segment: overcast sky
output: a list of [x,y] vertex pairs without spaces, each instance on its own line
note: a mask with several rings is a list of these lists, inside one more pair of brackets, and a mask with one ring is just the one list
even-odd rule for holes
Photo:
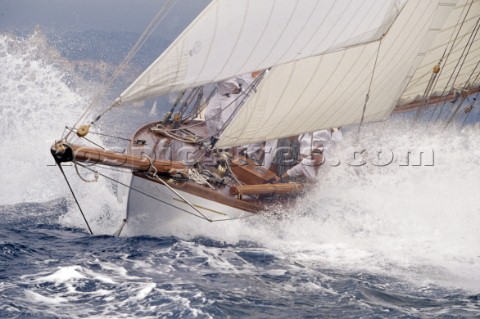
[[[0,32],[27,32],[32,31],[36,25],[40,25],[44,30],[57,32],[95,30],[115,31],[142,32],[168,0],[0,0]],[[164,22],[158,28],[164,32],[169,32],[173,30],[183,29],[211,0],[173,0],[175,5]]]

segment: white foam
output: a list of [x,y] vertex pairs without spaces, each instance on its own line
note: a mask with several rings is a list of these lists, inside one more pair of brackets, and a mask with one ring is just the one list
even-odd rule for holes
[[151,283],[149,284],[148,284],[144,287],[137,291],[137,292],[134,298],[137,301],[141,301],[147,297],[152,291],[156,286],[156,284],[155,283]]
[[68,300],[69,299],[58,296],[48,296],[48,297],[38,293],[28,290],[25,293],[27,299],[29,299],[35,302],[43,304],[47,304],[56,306],[60,306],[68,301]]
[[458,286],[476,291],[480,288],[480,275],[477,270],[480,266],[480,227],[480,198],[477,193],[480,188],[480,148],[479,127],[473,127],[460,132],[453,128],[409,131],[409,126],[402,123],[392,123],[389,129],[384,130],[374,126],[364,129],[363,145],[367,150],[379,146],[399,153],[406,149],[433,149],[435,158],[434,166],[400,166],[401,161],[385,167],[369,165],[355,168],[347,165],[326,169],[317,186],[294,210],[286,212],[284,220],[255,224],[257,240],[266,246],[293,255],[300,260],[323,264],[333,268],[363,269],[449,285]]
[[88,278],[80,272],[83,271],[82,267],[76,265],[72,265],[74,266],[60,267],[59,266],[58,270],[49,275],[37,278],[36,281],[41,282],[50,282],[58,284],[84,279]]
[[[177,235],[187,239],[197,236],[204,236],[234,244],[241,240],[254,241],[279,258],[292,258],[292,262],[351,271],[365,271],[396,276],[416,282],[431,283],[463,288],[478,292],[480,288],[480,245],[475,244],[480,242],[480,164],[480,126],[472,126],[460,131],[454,127],[445,128],[431,126],[429,130],[411,129],[411,123],[393,121],[387,125],[374,125],[366,126],[357,148],[365,148],[371,156],[380,148],[394,153],[394,161],[388,166],[374,166],[380,162],[374,157],[366,158],[366,165],[358,167],[343,164],[336,167],[325,167],[317,185],[295,208],[280,212],[281,218],[277,215],[213,225],[206,223]],[[354,143],[354,136],[346,135],[346,145],[339,147],[341,163],[352,163],[347,154]],[[229,269],[228,261],[224,264],[221,258],[209,258],[209,263],[217,269]],[[418,158],[411,157],[410,165],[406,166],[406,155],[408,151],[417,156],[422,150],[425,155],[421,166]],[[246,267],[240,271],[253,271]]]
[[1,168],[2,180],[0,199],[0,204],[13,204],[25,201],[45,201],[65,194],[65,190],[58,176],[58,168],[47,166],[54,163],[49,151],[51,144],[59,138],[64,126],[78,116],[85,103],[81,96],[68,86],[65,81],[64,74],[52,63],[42,60],[41,53],[42,48],[38,46],[35,35],[23,40],[13,38],[0,34],[0,95],[0,133],[3,137],[0,141],[0,148],[2,152]]
[[[75,205],[63,178],[49,152],[51,145],[61,137],[64,127],[75,123],[86,108],[92,97],[91,83],[87,84],[73,74],[64,71],[57,62],[60,58],[58,52],[47,44],[43,35],[38,30],[29,37],[22,39],[0,34],[0,114],[0,133],[2,137],[0,144],[1,151],[0,172],[2,179],[0,186],[0,205],[27,202],[42,202],[65,197],[72,203],[70,212],[61,218],[61,222],[65,225],[77,227],[86,227],[84,222]],[[65,166],[64,170],[80,200],[91,226],[96,234],[113,233],[121,223],[122,206],[118,202],[111,185],[106,180],[101,180],[97,183],[84,183],[77,176],[73,166]],[[95,201],[89,200],[91,193],[96,193]],[[92,136],[94,142],[101,143],[99,139]],[[71,78],[77,79],[73,85]]]

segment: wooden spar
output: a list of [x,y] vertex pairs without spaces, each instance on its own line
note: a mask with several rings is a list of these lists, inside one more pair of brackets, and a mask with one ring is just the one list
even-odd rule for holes
[[64,162],[75,161],[87,163],[117,167],[127,168],[140,171],[148,171],[152,165],[158,172],[163,173],[168,172],[172,169],[185,169],[186,167],[183,163],[175,161],[149,159],[145,155],[144,157],[117,153],[96,148],[75,145],[59,142],[52,146],[51,150],[52,154],[57,162]]
[[304,188],[302,184],[294,183],[286,183],[284,184],[270,184],[250,185],[246,185],[232,186],[230,189],[230,193],[233,195],[258,195],[279,194],[298,193],[302,192]]
[[[428,105],[426,105],[426,101],[424,100],[417,100],[401,105],[397,105],[394,110],[394,112],[404,112],[409,111],[415,109],[419,107],[426,107],[434,104],[443,102],[454,99],[456,93],[454,92],[447,95],[441,96],[434,96],[429,98],[428,101]],[[480,86],[478,87],[469,89],[464,92],[460,93],[462,94],[471,95],[469,94],[479,93],[480,91]]]

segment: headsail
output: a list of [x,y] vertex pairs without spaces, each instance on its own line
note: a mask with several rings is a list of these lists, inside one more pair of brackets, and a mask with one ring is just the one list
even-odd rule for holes
[[457,1],[453,0],[415,0],[408,2],[383,39],[378,41],[372,42],[275,67],[260,85],[257,92],[242,108],[227,128],[223,131],[217,144],[219,148],[245,144],[299,134],[304,132],[359,123],[365,106],[365,121],[382,120],[390,114],[413,74]]
[[222,80],[232,76],[246,73],[343,49],[376,40],[388,29],[402,8],[405,0],[364,0],[360,1],[342,0],[328,0],[324,1],[312,0],[214,0],[152,65],[128,88],[120,96],[119,103],[125,103]]

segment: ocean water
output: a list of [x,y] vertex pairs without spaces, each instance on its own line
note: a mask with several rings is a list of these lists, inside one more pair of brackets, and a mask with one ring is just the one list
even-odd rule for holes
[[[477,110],[462,129],[463,118],[448,127],[432,123],[427,130],[403,118],[364,127],[359,140],[355,139],[354,128],[345,130],[345,138],[324,166],[321,182],[301,199],[296,207],[230,224],[223,229],[201,228],[174,236],[114,237],[123,217],[122,190],[104,179],[91,184],[80,180],[72,166],[65,169],[94,233],[89,234],[63,179],[50,156],[49,149],[54,140],[59,138],[65,125],[71,125],[81,114],[100,84],[79,79],[62,68],[34,36],[24,39],[0,34],[0,147],[2,151],[0,165],[0,318],[384,318],[480,318],[480,128]],[[141,122],[142,108],[135,108],[116,115],[119,124],[106,121],[98,129],[128,136],[135,127],[126,127],[126,114],[135,114],[135,120]],[[95,142],[110,144],[114,142],[96,137]],[[116,177],[124,173],[112,172]]]

